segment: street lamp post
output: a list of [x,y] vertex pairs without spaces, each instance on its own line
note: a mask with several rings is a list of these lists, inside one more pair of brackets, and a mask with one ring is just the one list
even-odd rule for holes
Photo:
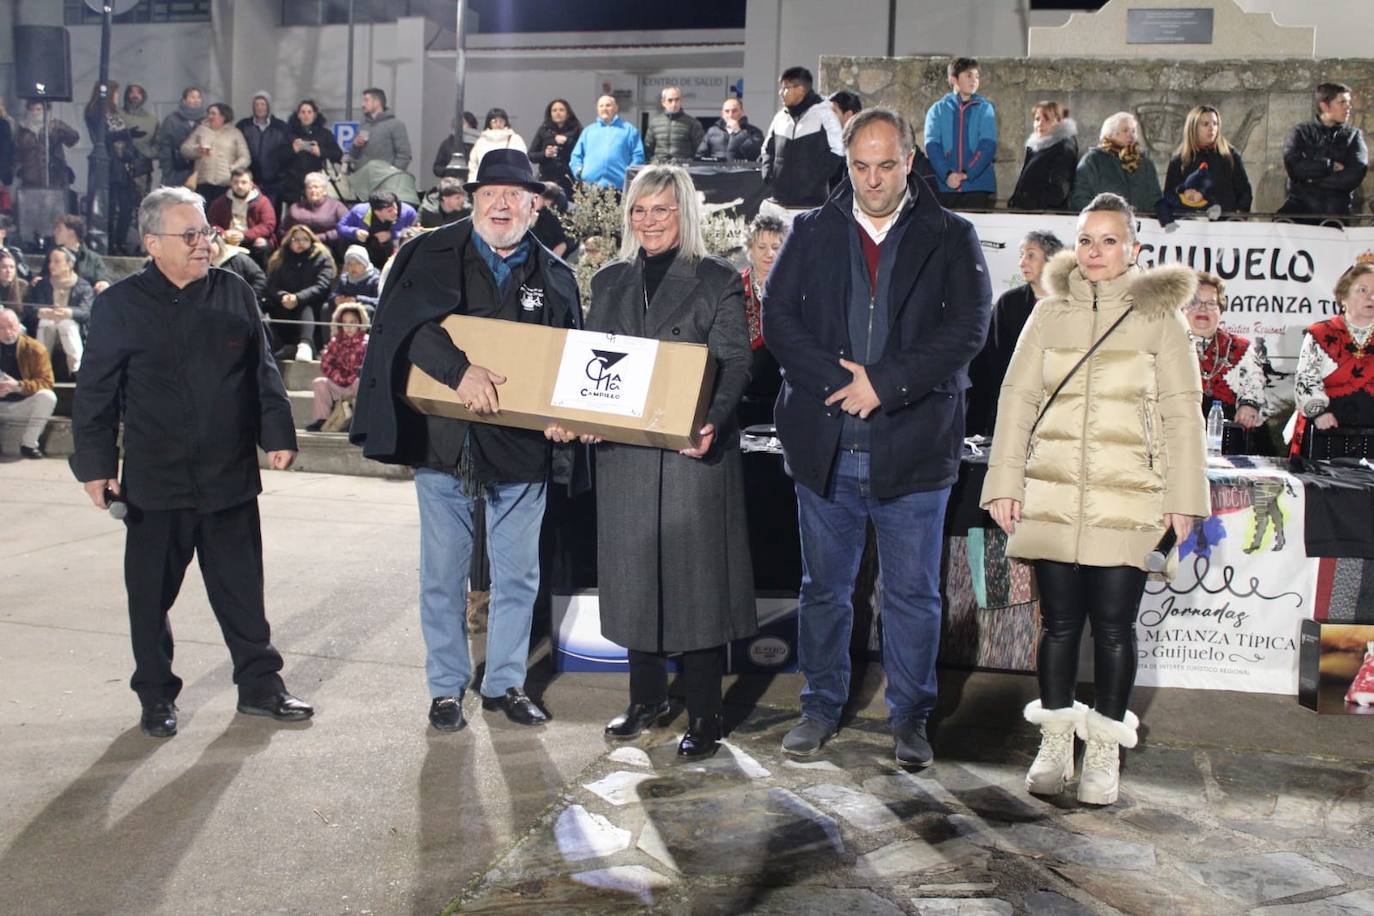
[[456,15],[456,47],[455,66],[456,104],[453,137],[455,141],[452,154],[447,169],[467,173],[468,163],[463,141],[465,126],[464,118],[465,60],[465,21],[466,0],[458,0]]
[[102,20],[101,46],[98,79],[99,94],[98,101],[98,115],[92,122],[92,151],[89,157],[89,176],[86,208],[92,227],[104,227],[108,248],[124,241],[112,239],[109,206],[110,162],[106,140],[109,93],[109,64],[113,8],[111,2],[105,2],[101,4]]

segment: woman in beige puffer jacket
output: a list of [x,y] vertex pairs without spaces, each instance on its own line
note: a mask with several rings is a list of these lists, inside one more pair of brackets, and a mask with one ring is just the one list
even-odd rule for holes
[[[1145,583],[1145,558],[1170,526],[1182,541],[1196,518],[1210,514],[1198,363],[1180,308],[1195,294],[1196,276],[1188,267],[1137,268],[1134,213],[1119,195],[1101,194],[1080,215],[1074,251],[1058,254],[1043,272],[1049,296],[1038,303],[1019,341],[1002,386],[997,426],[981,502],[1010,536],[1007,555],[1034,561],[1043,619],[1037,664],[1041,698],[1026,707],[1026,717],[1042,728],[1042,748],[1026,779],[1029,791],[1055,795],[1073,775],[1073,736],[1076,731],[1089,742],[1078,792],[1081,801],[1110,805],[1118,794],[1118,746],[1135,746],[1137,718],[1126,709],[1136,669],[1135,620]],[[1093,629],[1096,692],[1094,710],[1073,701],[1080,636],[1089,618]],[[1050,396],[1087,351],[1129,309],[1130,313],[1070,379],[1035,426]]]
[[208,107],[205,119],[191,132],[181,146],[181,155],[194,163],[192,174],[195,180],[195,190],[205,198],[207,206],[227,191],[233,170],[249,167],[251,159],[248,147],[242,134],[233,122],[233,113],[231,107],[216,102]]

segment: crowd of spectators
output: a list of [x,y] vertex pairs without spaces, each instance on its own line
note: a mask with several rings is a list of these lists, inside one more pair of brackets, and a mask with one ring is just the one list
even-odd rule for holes
[[[413,156],[408,128],[389,109],[382,89],[363,90],[361,127],[345,152],[316,100],[302,98],[283,120],[266,90],[253,94],[250,114],[236,122],[231,107],[191,85],[161,122],[148,108],[148,92],[138,83],[93,88],[83,116],[91,136],[103,133],[110,164],[110,237],[91,247],[83,218],[69,214],[55,221],[43,264],[32,271],[13,236],[10,186],[67,190],[70,213],[77,212],[67,151],[80,140],[76,130],[34,101],[13,119],[0,107],[0,301],[14,312],[22,332],[55,361],[59,379],[79,373],[90,311],[112,277],[98,251],[138,255],[142,243],[130,231],[141,198],[159,184],[191,187],[205,199],[213,228],[212,263],[241,275],[259,297],[278,359],[313,359],[343,339],[365,339],[385,265],[409,237],[471,215],[465,182],[490,150],[524,150],[544,187],[532,232],[555,254],[569,258],[579,247],[560,219],[581,183],[623,188],[630,170],[645,163],[690,160],[757,163],[767,190],[750,242],[776,247],[798,213],[824,203],[845,176],[841,133],[865,102],[847,89],[822,98],[808,69],[791,66],[780,75],[778,108],[764,130],[749,121],[740,97],[726,98],[713,122],[688,113],[679,87],[666,85],[643,133],[621,116],[615,95],[597,98],[595,119],[584,125],[568,98],[551,99],[536,130],[522,136],[503,107],[491,107],[480,125],[469,111],[441,143],[433,160],[434,188],[406,199],[386,179],[410,169]],[[1226,138],[1220,110],[1204,103],[1191,110],[1161,182],[1133,112],[1119,111],[1101,121],[1097,142],[1081,150],[1079,127],[1063,102],[1044,98],[1030,107],[1021,168],[1004,206],[1022,212],[1076,211],[1102,192],[1113,192],[1166,225],[1183,216],[1231,217],[1250,213],[1255,197],[1240,150]],[[998,111],[985,89],[978,60],[959,56],[945,69],[949,89],[924,112],[924,146],[914,145],[914,170],[951,210],[997,207]],[[1283,148],[1289,188],[1279,218],[1315,223],[1348,217],[1369,164],[1364,135],[1350,123],[1353,101],[1349,86],[1324,82],[1314,90],[1314,118],[1291,129]],[[1049,252],[1043,239],[1022,247],[1040,267]],[[459,147],[467,153],[467,172],[449,164]],[[332,380],[329,397],[347,397],[348,383]],[[355,177],[351,207],[339,176]],[[750,252],[754,277],[768,273]]]

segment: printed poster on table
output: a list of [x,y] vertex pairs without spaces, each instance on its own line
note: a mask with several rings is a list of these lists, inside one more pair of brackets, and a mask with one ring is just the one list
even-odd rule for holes
[[1278,470],[1212,467],[1209,471],[1213,512],[1179,548],[1179,570],[1172,582],[1148,582],[1136,626],[1139,658],[1137,683],[1143,686],[1198,688],[1284,694],[1297,693],[1299,622],[1311,616],[1319,564],[1306,558],[1304,543],[1304,492],[1301,482]]
[[658,348],[657,340],[586,331],[569,330],[567,335],[551,401],[555,407],[580,409],[632,417],[642,417],[653,374]]

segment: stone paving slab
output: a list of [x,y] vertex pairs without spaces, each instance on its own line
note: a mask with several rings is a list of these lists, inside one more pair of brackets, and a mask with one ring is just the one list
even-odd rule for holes
[[1374,890],[1365,889],[1305,903],[1260,908],[1250,911],[1257,916],[1374,916]]
[[[1331,823],[1326,790],[1357,806],[1369,802],[1371,779],[1361,766],[1269,755],[1247,770],[1235,756],[1160,747],[1130,752],[1121,803],[1109,808],[1080,806],[1069,789],[1057,799],[1032,798],[1023,791],[1025,753],[1006,763],[943,758],[926,771],[908,772],[890,762],[890,738],[873,721],[842,731],[817,759],[800,762],[785,757],[778,744],[790,721],[762,708],[735,732],[728,747],[710,761],[685,764],[675,758],[676,735],[658,730],[627,746],[613,747],[564,790],[564,800],[451,906],[454,912],[566,911],[595,906],[599,911],[813,913],[1048,914],[1242,914],[1263,903],[1263,913],[1364,913],[1374,896],[1374,823]],[[1310,820],[1294,821],[1299,800],[1307,800]]]
[[1341,885],[1342,881],[1334,872],[1301,855],[1291,852],[1277,852],[1222,860],[1183,864],[1182,868],[1199,882],[1225,896],[1245,904],[1260,904]]

